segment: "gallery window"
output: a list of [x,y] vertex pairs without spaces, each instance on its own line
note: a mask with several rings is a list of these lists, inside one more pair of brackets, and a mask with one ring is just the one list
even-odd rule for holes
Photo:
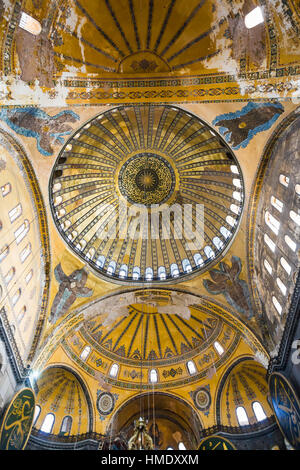
[[60,433],[66,434],[70,434],[72,425],[72,418],[69,416],[65,416],[63,419],[60,430]]
[[54,414],[50,413],[48,414],[47,414],[43,422],[41,427],[41,431],[45,432],[46,433],[51,433],[54,425],[55,419],[55,418]]
[[12,304],[15,305],[16,305],[16,304],[18,301],[21,295],[21,289],[19,288],[15,293],[12,298]]
[[215,341],[214,344],[215,349],[216,349],[220,356],[224,353],[224,349],[218,341]]
[[12,189],[12,187],[10,183],[6,183],[5,185],[1,186],[1,192],[3,197],[7,196],[11,191]]
[[117,377],[119,369],[119,365],[117,364],[113,364],[111,367],[109,374],[110,376],[115,378],[116,377]]
[[264,265],[269,274],[272,274],[273,269],[269,262],[265,259],[264,260]]
[[11,222],[12,224],[22,213],[22,208],[21,203],[14,207],[14,208],[10,210],[8,214]]
[[249,422],[247,414],[244,408],[240,406],[236,408],[236,413],[238,422],[240,426],[249,425]]
[[196,367],[194,361],[191,360],[187,362],[187,368],[190,375],[191,375],[195,374],[197,370],[196,371]]
[[24,222],[14,233],[16,241],[17,245],[18,244],[24,239],[28,232],[30,227],[28,220],[26,219]]
[[280,212],[282,212],[283,208],[283,204],[280,200],[273,196],[271,196],[271,203],[273,206],[274,207]]
[[158,375],[156,369],[151,369],[153,370],[150,370],[149,376],[149,380],[151,383],[155,383],[158,382]]
[[84,361],[86,360],[91,351],[91,347],[90,346],[86,346],[83,350],[80,355],[80,358]]
[[20,255],[20,259],[22,263],[24,262],[31,253],[31,243],[28,243],[25,248],[21,251]]
[[253,402],[252,407],[257,420],[258,421],[262,421],[267,418],[267,417],[263,409],[262,405],[258,402]]
[[291,269],[292,269],[290,265],[285,259],[286,258],[281,257],[280,260],[280,262],[283,268],[284,268],[288,275],[292,274],[291,273]]
[[7,245],[3,245],[5,246],[1,249],[0,254],[0,262],[2,262],[7,256],[9,252],[9,246]]
[[273,304],[274,305],[276,309],[279,314],[280,316],[282,312],[282,307],[281,305],[275,296],[272,296],[272,300]]
[[33,424],[34,426],[37,421],[39,417],[41,411],[41,407],[38,405],[36,405],[35,408],[34,418],[33,420]]

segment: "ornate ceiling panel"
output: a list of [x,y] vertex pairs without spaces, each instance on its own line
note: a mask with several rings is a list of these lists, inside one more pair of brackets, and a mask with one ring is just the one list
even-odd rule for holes
[[219,54],[220,50],[215,45],[214,39],[215,31],[221,29],[224,35],[226,24],[224,17],[215,22],[213,4],[204,0],[190,0],[188,4],[182,0],[166,0],[143,2],[143,9],[137,0],[104,0],[99,9],[99,2],[91,1],[75,0],[71,9],[68,2],[63,1],[58,11],[53,25],[52,34],[56,67],[61,71],[73,69],[87,73],[119,72],[132,73],[166,72],[180,70],[186,67],[200,69],[205,61]]
[[[106,316],[97,317],[87,322],[84,329],[87,338],[92,338],[98,350],[104,354],[109,354],[110,357],[123,362],[129,359],[130,363],[138,366],[143,360],[143,365],[162,364],[172,358],[176,360],[190,357],[201,351],[219,335],[221,330],[221,320],[193,308],[189,319],[185,319],[179,314],[158,313],[157,308],[141,304],[136,304],[128,306],[128,315],[123,317],[110,326],[105,325]],[[163,307],[159,310],[163,312]]]
[[119,282],[164,282],[202,271],[217,260],[229,245],[237,229],[244,198],[243,180],[239,166],[232,152],[219,135],[197,117],[175,106],[143,106],[114,108],[96,117],[79,129],[63,148],[53,168],[50,183],[50,195],[52,211],[57,228],[70,247],[97,272]]

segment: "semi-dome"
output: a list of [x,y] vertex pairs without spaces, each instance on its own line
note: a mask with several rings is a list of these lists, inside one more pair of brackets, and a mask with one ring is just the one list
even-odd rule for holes
[[64,239],[77,254],[98,273],[120,282],[173,282],[181,278],[206,269],[217,261],[232,240],[237,228],[243,205],[244,187],[240,168],[231,150],[218,134],[199,118],[175,106],[161,105],[118,106],[100,114],[82,126],[66,143],[59,155],[53,168],[50,180],[50,195],[52,212],[58,229]]

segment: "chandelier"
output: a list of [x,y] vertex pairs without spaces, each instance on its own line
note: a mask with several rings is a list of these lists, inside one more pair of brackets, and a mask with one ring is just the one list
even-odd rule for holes
[[153,450],[153,441],[152,439],[148,433],[146,424],[144,418],[140,417],[139,419],[134,422],[134,432],[128,443],[128,449],[131,450]]

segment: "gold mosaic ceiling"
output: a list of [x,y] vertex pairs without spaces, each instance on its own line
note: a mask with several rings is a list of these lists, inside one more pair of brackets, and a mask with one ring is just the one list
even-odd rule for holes
[[182,361],[202,351],[219,335],[222,328],[222,321],[218,318],[193,308],[190,318],[185,319],[179,314],[158,313],[157,307],[140,304],[128,305],[128,314],[111,325],[106,325],[107,315],[102,315],[87,322],[84,328],[86,338],[91,339],[99,352],[115,360],[138,366],[142,359],[144,367],[153,364],[162,365],[169,362],[176,356],[177,361],[180,356]]
[[181,70],[186,67],[199,69],[204,62],[220,53],[214,43],[214,35],[216,30],[220,30],[224,34],[226,27],[226,22],[224,18],[215,21],[213,2],[194,0],[187,2],[183,0],[154,0],[150,1],[124,0],[104,0],[99,9],[99,2],[94,0],[85,1],[81,0],[74,0],[70,9],[70,2],[62,1],[56,16],[51,35],[54,45],[54,51],[56,66],[59,71],[67,71],[72,67],[85,73],[122,72],[128,73],[165,72]]
[[[193,115],[173,106],[142,105],[114,108],[97,116],[79,129],[63,148],[53,168],[50,183],[50,194],[54,219],[61,234],[70,247],[98,273],[120,282],[132,281],[143,282],[167,282],[205,269],[220,257],[233,238],[243,206],[243,181],[238,163],[227,145],[209,126]],[[170,208],[176,209],[170,214]]]
[[68,369],[60,367],[50,367],[44,371],[37,381],[37,385],[39,390],[36,400],[38,405],[43,408],[35,424],[36,429],[40,428],[47,413],[54,413],[56,418],[54,425],[53,433],[58,435],[61,430],[62,420],[63,416],[80,417],[76,419],[72,430],[73,434],[80,434],[88,431],[91,424],[91,418],[89,409],[89,405],[86,392],[76,376]]
[[[256,341],[248,340],[247,345],[244,341],[244,328],[233,322],[231,316],[212,304],[203,302],[198,305],[196,297],[173,291],[151,289],[120,294],[92,304],[85,310],[83,323],[70,330],[61,344],[66,354],[91,375],[108,384],[132,390],[164,389],[170,385],[179,387],[188,382],[195,382],[201,379],[212,376],[236,355],[237,351],[253,353],[256,348]],[[149,381],[149,373],[154,367],[160,377],[156,384]],[[193,364],[194,370],[187,369],[189,360]],[[111,374],[111,369],[117,366],[116,374]]]

